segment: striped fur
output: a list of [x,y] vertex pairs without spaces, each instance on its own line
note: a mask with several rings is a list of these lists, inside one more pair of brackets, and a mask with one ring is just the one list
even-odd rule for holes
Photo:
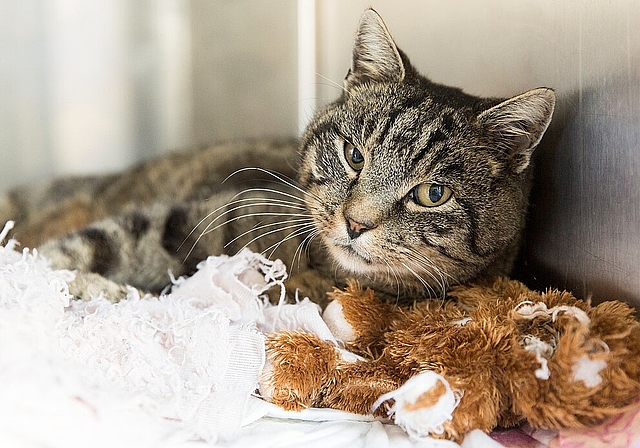
[[[127,283],[145,290],[158,291],[167,283],[167,269],[178,275],[192,272],[198,262],[209,254],[230,253],[245,245],[291,264],[290,291],[298,288],[318,302],[324,300],[325,292],[352,276],[397,300],[442,296],[448,286],[480,277],[508,273],[516,255],[527,207],[530,159],[551,118],[556,98],[550,89],[537,89],[507,100],[471,96],[458,89],[436,84],[418,74],[402,51],[397,48],[380,17],[369,9],[361,20],[343,95],[313,117],[300,142],[251,142],[222,144],[190,153],[174,154],[113,176],[59,180],[47,186],[18,189],[0,198],[0,219],[15,218],[18,223],[16,237],[31,246],[46,241],[40,248],[57,267],[75,268],[81,273],[74,292],[85,296],[99,287],[116,297]],[[429,208],[416,197],[418,186],[446,186],[452,194],[448,200]],[[355,148],[360,166],[348,158]]]

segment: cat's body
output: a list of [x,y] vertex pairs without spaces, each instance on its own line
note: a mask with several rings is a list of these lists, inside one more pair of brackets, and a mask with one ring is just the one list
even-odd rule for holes
[[[176,275],[190,272],[207,255],[233,251],[245,245],[290,264],[290,286],[320,302],[331,287],[352,276],[397,300],[441,296],[447,286],[486,276],[508,274],[516,254],[526,212],[529,187],[529,161],[550,120],[556,98],[550,89],[537,89],[507,100],[483,99],[431,82],[417,73],[393,41],[377,13],[369,9],[361,20],[343,95],[313,118],[302,138],[296,155],[293,143],[222,145],[187,155],[172,155],[121,174],[93,180],[60,181],[47,190],[30,189],[13,192],[0,201],[0,219],[15,218],[19,222],[16,237],[31,245],[38,236],[50,237],[84,226],[74,234],[45,244],[40,249],[58,267],[77,268],[82,274],[74,288],[95,293],[89,286],[111,289],[115,296],[123,283],[157,291],[166,281],[168,268]],[[42,202],[47,195],[62,199]],[[73,190],[60,196],[55,189]],[[288,180],[297,171],[297,183]]]

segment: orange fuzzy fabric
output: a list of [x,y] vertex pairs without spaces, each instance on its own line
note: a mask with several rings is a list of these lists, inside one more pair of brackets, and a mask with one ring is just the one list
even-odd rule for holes
[[[336,290],[330,296],[341,305],[342,314],[353,330],[353,338],[344,342],[345,347],[363,357],[357,360],[342,356],[335,345],[307,333],[274,333],[267,338],[268,367],[262,382],[268,385],[270,400],[285,408],[328,407],[366,414],[374,411],[373,406],[381,396],[393,393],[410,379],[422,373],[430,372],[442,379],[399,407],[400,398],[387,398],[375,412],[381,415],[392,409],[398,422],[400,417],[409,419],[407,425],[414,433],[460,440],[472,429],[489,431],[499,425],[508,427],[526,419],[534,428],[577,428],[595,425],[625,409],[640,395],[640,326],[631,307],[621,302],[606,302],[594,307],[566,292],[552,290],[542,293],[530,290],[517,281],[500,278],[490,284],[453,287],[446,301],[420,301],[410,308],[394,307],[377,299],[373,291],[361,289],[354,281],[344,290]],[[435,424],[420,424],[436,408],[434,403],[443,393],[445,382],[456,398]],[[415,422],[410,420],[417,411],[424,412]]]

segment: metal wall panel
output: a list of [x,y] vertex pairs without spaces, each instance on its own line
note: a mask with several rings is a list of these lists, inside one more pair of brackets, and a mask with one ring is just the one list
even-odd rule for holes
[[201,144],[221,139],[268,136],[294,136],[298,133],[297,118],[298,109],[297,94],[297,28],[296,3],[292,1],[252,0],[223,1],[191,0],[193,72],[193,107],[195,134],[195,141]]

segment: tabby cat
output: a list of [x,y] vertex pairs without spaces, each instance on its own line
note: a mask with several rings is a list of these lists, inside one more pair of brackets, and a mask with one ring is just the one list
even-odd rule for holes
[[0,220],[16,219],[15,237],[31,247],[49,238],[39,249],[58,268],[78,269],[78,277],[72,288],[77,295],[86,297],[104,289],[109,297],[121,298],[126,283],[147,291],[159,291],[168,282],[168,269],[176,275],[189,274],[206,255],[234,252],[245,246],[283,260],[290,266],[289,292],[299,288],[302,294],[322,303],[326,291],[352,277],[397,301],[442,296],[448,286],[486,276],[510,273],[524,224],[530,186],[530,159],[550,121],[556,100],[553,91],[542,87],[509,99],[479,98],[431,81],[419,74],[394,42],[378,13],[366,10],[357,29],[351,65],[340,98],[317,113],[299,141],[227,143],[189,153],[176,153],[115,175],[59,180],[45,186],[17,189],[0,198]]

